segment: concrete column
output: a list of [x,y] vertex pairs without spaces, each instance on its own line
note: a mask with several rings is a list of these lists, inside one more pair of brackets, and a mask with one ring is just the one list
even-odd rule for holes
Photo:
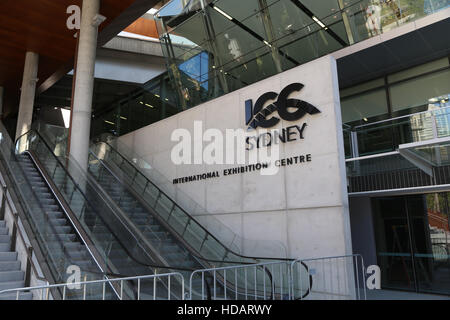
[[33,109],[36,89],[38,69],[39,59],[39,54],[32,52],[27,52],[25,59],[25,64],[21,89],[18,118],[17,122],[16,133],[16,139],[25,133],[30,130],[32,121]]
[[81,25],[79,37],[75,85],[74,88],[72,118],[70,144],[70,154],[79,164],[83,169],[87,168],[90,133],[92,103],[94,83],[94,75],[97,43],[98,27],[98,23],[96,22],[99,12],[100,4],[100,0],[83,0],[82,11]]

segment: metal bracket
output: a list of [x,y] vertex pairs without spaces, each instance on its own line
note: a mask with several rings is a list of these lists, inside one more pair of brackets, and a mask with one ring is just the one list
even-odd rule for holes
[[106,20],[106,17],[100,14],[96,14],[93,18],[92,25],[95,27],[97,27]]

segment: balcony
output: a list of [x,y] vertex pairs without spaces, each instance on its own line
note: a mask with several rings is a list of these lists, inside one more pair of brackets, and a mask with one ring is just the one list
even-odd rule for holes
[[450,106],[447,99],[444,108],[431,108],[427,111],[353,127],[344,126],[344,142],[345,148],[348,185],[348,190],[351,195],[404,190],[444,187],[448,188],[450,184]]

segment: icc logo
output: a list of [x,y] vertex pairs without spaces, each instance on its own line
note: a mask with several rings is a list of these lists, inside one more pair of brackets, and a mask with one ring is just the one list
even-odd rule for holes
[[[269,119],[266,118],[275,111],[277,111],[280,118],[287,121],[295,121],[301,119],[306,113],[311,114],[316,114],[322,112],[309,103],[298,99],[288,99],[288,97],[291,93],[302,90],[304,85],[300,83],[294,83],[285,87],[278,95],[274,92],[267,92],[258,98],[254,106],[252,99],[245,101],[246,123],[249,129],[251,128],[256,129],[257,127],[266,128],[272,127],[279,123],[280,119],[274,116]],[[263,106],[267,101],[276,99],[278,97],[277,101],[273,102],[263,109]],[[295,111],[291,112],[290,113],[289,108],[296,109]]]

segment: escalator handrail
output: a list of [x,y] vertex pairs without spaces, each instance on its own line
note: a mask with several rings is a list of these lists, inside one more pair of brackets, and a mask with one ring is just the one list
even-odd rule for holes
[[[44,216],[48,221],[49,217],[47,213],[43,207],[41,202],[40,201],[36,201],[39,207],[42,211],[44,215]],[[19,167],[23,174],[27,182],[27,184],[31,186],[31,182],[30,182],[28,177],[23,170],[23,167],[19,165]],[[49,226],[53,232],[53,234],[57,235],[58,234],[53,224],[49,223],[48,224]],[[61,247],[62,251],[67,257],[68,255],[68,254],[66,249],[62,244]],[[34,161],[32,157],[30,157],[32,160],[33,164],[34,164],[37,166]],[[37,197],[33,191],[33,196],[37,198]],[[46,249],[47,253],[49,250],[47,247]],[[62,210],[64,211],[63,207]]]
[[[32,132],[36,134],[46,147],[51,154],[56,160],[67,175],[72,181],[76,187],[86,200],[89,204],[95,211],[95,208],[90,202],[85,194],[82,190],[79,185],[72,176],[66,169],[59,159],[53,152],[51,148],[41,134],[35,130],[31,130],[23,135],[16,139],[16,144],[19,139],[23,136]],[[194,219],[175,203],[172,199],[168,197],[171,201],[181,209],[190,219],[196,223],[205,230],[206,233],[220,243],[221,246],[226,249],[226,252],[230,252],[236,255],[246,259],[253,259],[285,261],[293,261],[293,259],[262,258],[248,257],[238,254],[230,250],[205,229]],[[166,266],[159,266],[143,263],[134,258],[134,257],[127,249],[127,247],[122,245],[121,241],[117,239],[118,241],[125,250],[129,257],[139,264],[152,268],[169,269],[185,271],[194,271],[193,269],[189,269],[176,267]],[[209,260],[199,256],[200,259],[213,262],[226,263],[251,264],[253,263],[247,262],[219,261]],[[211,296],[209,285],[205,278],[205,282],[207,289],[209,300]],[[269,270],[265,269],[269,274],[269,278],[272,283],[273,280],[272,276]],[[120,155],[126,161],[131,164],[130,162],[114,149],[114,151]],[[160,192],[167,196],[163,191],[159,188],[155,186]],[[142,173],[133,166],[133,168],[137,171],[142,175]],[[154,186],[153,182],[149,181],[145,176],[143,177],[150,182]],[[103,163],[95,154],[94,155],[97,159]],[[138,245],[141,245],[138,240]],[[110,170],[106,165],[108,170]],[[273,297],[273,291],[272,294]]]
[[[231,261],[219,260],[209,259],[205,258],[187,243],[184,239],[183,239],[177,234],[173,232],[172,232],[176,237],[178,239],[183,242],[184,245],[189,248],[192,248],[190,251],[192,255],[196,256],[195,257],[208,262],[225,263],[246,264],[254,264],[254,262]],[[105,164],[103,160],[99,159],[91,150],[89,152],[101,163],[103,164],[103,168],[107,168],[105,169],[117,180],[122,183],[123,183],[119,177]],[[226,252],[230,252],[232,251],[226,250]],[[205,232],[209,235],[211,233]],[[155,214],[159,216],[157,213]],[[288,261],[292,261],[294,260],[290,260]],[[223,248],[227,249],[226,247]],[[154,211],[153,208],[152,211]],[[254,258],[249,258],[252,259]]]
[[[192,221],[198,225],[204,230],[206,235],[211,237],[217,242],[225,249],[225,253],[224,258],[230,253],[237,255],[245,259],[254,260],[258,258],[249,257],[245,257],[241,255],[236,254],[234,251],[230,250],[224,245],[201,225],[190,216],[185,210],[180,207],[159,188],[155,186],[158,190],[160,192],[166,196],[172,202],[176,205],[188,216],[190,221]],[[207,259],[201,256],[201,254],[197,254],[197,250],[192,248],[194,252],[190,250],[193,255],[198,258],[204,261],[231,264],[252,264],[252,262],[233,261],[217,260]],[[66,171],[64,167],[59,160],[59,158],[54,155],[50,147],[47,142],[40,133],[36,130],[34,130],[49,150],[64,169]],[[96,154],[89,149],[89,153],[93,155],[116,179],[120,180],[110,169],[104,162],[97,157]],[[149,265],[138,261],[134,257],[133,255],[129,253],[125,246],[123,246],[128,255],[136,262],[142,265]],[[131,164],[129,161],[108,144],[113,151],[120,155],[126,161]],[[270,281],[273,282],[271,274],[269,270],[265,270],[267,274],[268,272]],[[273,259],[265,258],[260,258],[262,259],[278,261],[282,259],[271,258]],[[146,251],[141,245],[139,241],[134,237],[136,239],[136,243],[142,248],[145,253]],[[78,189],[80,189],[71,175],[67,172],[72,181],[77,185]],[[208,284],[206,283],[208,290],[208,297],[212,296],[209,291],[210,290]],[[177,268],[172,268],[169,266],[167,267],[158,267],[161,268],[172,269],[176,270]],[[142,174],[138,169],[133,166],[137,173]],[[182,269],[178,268],[179,270],[188,271],[195,271],[191,270]],[[150,182],[154,186],[153,182],[149,181],[145,176],[143,177]],[[119,219],[119,220],[124,226],[124,222]],[[85,194],[80,190],[85,198],[86,198]],[[183,242],[186,241],[181,237],[180,237]],[[291,261],[293,260],[286,259],[286,261]],[[134,236],[134,233],[130,232],[133,236]],[[19,137],[17,140],[21,138]],[[187,246],[188,248],[191,246]]]
[[[102,142],[107,144],[110,148],[129,164],[150,183],[154,186],[171,201],[183,211],[189,218],[200,226],[204,230],[206,234],[214,238],[226,251],[225,258],[229,251],[230,252],[236,255],[245,259],[254,260],[270,260],[277,261],[290,262],[294,260],[294,259],[263,258],[247,257],[236,253],[229,249],[210,233],[182,208],[179,206],[159,188],[137,169],[132,163],[116,150],[112,146],[106,142]],[[220,261],[218,260],[208,259],[204,257],[194,249],[192,248],[195,252],[191,252],[195,257],[207,262],[212,262],[232,264],[232,263],[239,264],[246,264],[250,265],[254,263],[251,262],[246,262],[238,261],[240,262],[222,260]],[[123,183],[109,167],[103,160],[99,159],[95,153],[91,150],[88,152],[93,155],[98,162],[103,164],[103,165],[118,181]],[[267,269],[262,269],[267,273],[271,283],[273,283],[273,278],[271,272]],[[273,297],[274,293],[273,290],[273,286],[271,286],[272,290],[271,296]],[[308,289],[304,296],[309,295],[309,289]],[[176,236],[181,239],[185,244],[186,242],[183,238]],[[310,275],[310,281],[312,285],[312,278]],[[188,244],[186,247],[191,248]],[[177,234],[171,230],[175,235]]]
[[[96,264],[102,272],[102,268],[92,252],[91,252],[89,247],[86,242],[81,235],[79,229],[75,226],[70,217],[70,214],[66,211],[71,209],[70,208],[66,208],[53,189],[43,171],[42,165],[38,162],[34,154],[29,150],[23,152],[28,154],[32,162],[36,167],[38,172],[42,177],[53,195],[58,203],[58,205],[67,217],[71,223],[71,224],[75,231],[78,239],[85,245]],[[50,227],[55,235],[58,236],[58,234],[54,226],[49,222]],[[40,206],[44,213],[47,219],[49,218],[47,213],[44,209],[41,203],[38,201]],[[29,184],[31,185],[31,182],[25,174],[25,172],[23,172]],[[67,253],[66,248],[62,245],[63,252]]]
[[[48,150],[49,152],[55,159],[60,166],[65,172],[65,173],[72,181],[74,185],[82,195],[91,208],[95,211],[97,211],[96,207],[92,205],[90,201],[86,195],[82,190],[71,174],[67,171],[66,167],[62,164],[59,158],[53,153],[52,149],[47,142],[37,130],[32,129],[17,138],[15,146],[17,146],[17,143],[22,137],[31,133],[35,133]],[[140,261],[129,251],[127,246],[123,244],[119,238],[111,230],[111,232],[129,257],[135,262],[140,265],[146,267],[153,269],[167,269],[171,270],[192,272],[196,270],[193,269],[158,265],[145,263]],[[136,242],[145,253],[146,251],[142,246],[139,241],[135,238],[133,233],[131,233]],[[208,291],[210,290],[209,286],[206,282],[206,284]],[[99,215],[100,219],[104,219]],[[108,224],[104,224],[108,227]],[[119,220],[122,224],[124,223]],[[210,295],[210,292],[207,293]]]
[[[222,246],[226,251],[231,253],[242,258],[252,260],[264,260],[287,261],[293,261],[296,259],[288,258],[283,258],[261,257],[255,257],[242,255],[233,251],[227,247],[204,227],[193,217],[188,213],[180,206],[170,197],[142,173],[140,171],[135,165],[120,153],[107,142],[103,141],[99,143],[104,143],[108,145],[111,149],[130,165],[147,181],[153,186],[158,189],[158,191],[166,197],[176,206],[188,217],[190,221],[192,221],[208,234],[212,238]],[[211,260],[203,258],[203,259],[214,262],[225,262],[223,261],[219,261]],[[100,161],[104,162],[100,159],[94,154],[94,156]]]
[[[167,266],[163,266],[144,263],[136,259],[128,250],[127,246],[123,245],[119,239],[118,241],[124,249],[127,254],[136,262],[139,264],[156,269],[172,269],[182,271],[194,271],[194,269]],[[32,131],[35,133],[37,133],[40,138],[40,139],[46,146],[60,165],[65,172],[70,178],[74,184],[83,196],[88,204],[95,210],[95,208],[90,202],[80,187],[75,181],[73,178],[60,161],[58,157],[51,152],[51,148],[49,147],[47,143],[38,132],[34,130],[30,130],[28,133]],[[22,137],[20,137],[16,140],[18,140]],[[23,134],[26,135],[27,133]],[[137,243],[139,244],[138,240]]]
[[[228,248],[219,240],[213,235],[209,232],[170,197],[163,191],[136,167],[136,165],[130,161],[113,147],[111,144],[106,141],[99,141],[99,143],[104,143],[112,150],[117,154],[125,161],[139,174],[149,183],[157,189],[161,193],[166,197],[187,215],[191,221],[193,221],[201,228],[210,236],[215,240],[220,243],[221,246],[226,249],[226,251],[245,259],[283,261],[290,262],[294,259],[278,258],[272,258],[252,257],[246,256],[236,253],[232,250]],[[252,264],[251,262],[247,262],[219,261],[205,258],[201,256],[194,254],[194,255],[203,260],[211,262],[226,263]],[[92,150],[88,151],[100,162],[104,163],[104,165],[111,174],[115,176],[116,179],[120,180],[101,159],[100,160]],[[313,282],[312,276],[309,274],[309,281],[310,285],[303,295],[300,299],[305,298],[310,292]],[[264,269],[268,276],[271,282],[273,282],[273,278],[271,273],[268,269]],[[303,267],[308,271],[309,269],[307,265],[302,262]],[[272,298],[274,293],[272,292]],[[226,253],[224,257],[226,257]]]
[[[169,228],[170,232],[173,233],[176,238],[184,244],[184,245],[195,258],[199,259],[208,263],[209,266],[211,262],[234,264],[245,264],[250,265],[255,263],[249,262],[244,262],[240,261],[236,262],[234,261],[230,261],[207,259],[205,258],[193,248],[181,237],[174,232]],[[103,160],[99,159],[95,153],[89,148],[89,153],[100,163],[102,164],[102,168],[104,168],[117,180],[121,183],[124,183],[104,162]],[[270,282],[273,284],[273,279],[270,271],[266,269],[265,271],[269,276]],[[211,296],[211,293],[209,291],[209,286],[208,288],[208,300]],[[224,257],[226,257],[229,251],[229,250],[225,250],[225,254]],[[157,219],[160,216],[156,213]],[[273,290],[273,285],[270,286]],[[209,236],[210,233],[206,231]],[[225,249],[227,248],[221,244]],[[228,286],[228,280],[226,284]],[[204,282],[208,285],[206,281]],[[273,297],[273,291],[272,295]]]

